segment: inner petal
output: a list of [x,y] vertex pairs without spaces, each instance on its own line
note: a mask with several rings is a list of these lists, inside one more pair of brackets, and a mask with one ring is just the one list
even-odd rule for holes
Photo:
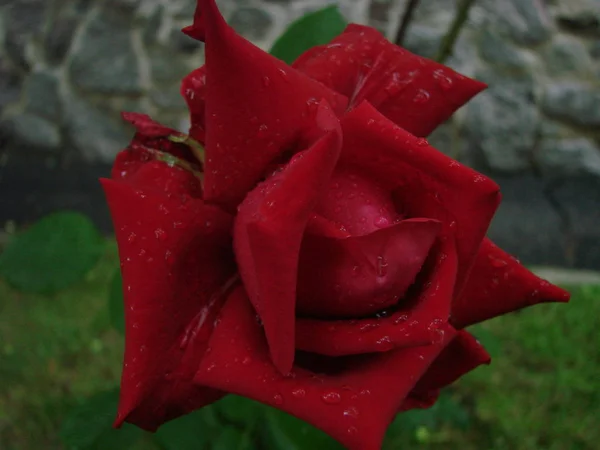
[[331,178],[329,190],[321,199],[316,208],[317,213],[342,227],[353,236],[365,235],[396,223],[402,218],[396,211],[391,194],[372,181],[361,176],[352,170],[337,168]]

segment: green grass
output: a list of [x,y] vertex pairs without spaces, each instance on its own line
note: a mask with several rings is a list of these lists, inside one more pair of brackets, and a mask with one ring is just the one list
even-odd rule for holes
[[[477,369],[453,386],[450,393],[468,414],[468,427],[459,427],[452,420],[426,428],[421,426],[412,437],[416,446],[428,449],[595,449],[600,441],[600,394],[596,380],[600,361],[600,352],[597,326],[600,315],[600,287],[587,286],[572,289],[573,299],[570,305],[541,305],[476,326],[472,330],[490,349],[494,360],[491,366]],[[122,353],[122,337],[110,328],[106,300],[110,278],[118,264],[115,248],[111,244],[98,267],[76,286],[57,295],[49,296],[21,294],[0,281],[0,448],[10,450],[61,449],[59,430],[64,417],[72,407],[95,392],[112,388],[118,383]]]

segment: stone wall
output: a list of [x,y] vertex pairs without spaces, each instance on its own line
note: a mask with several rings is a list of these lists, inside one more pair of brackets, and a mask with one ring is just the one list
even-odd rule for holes
[[[510,199],[491,229],[508,243],[514,233],[519,237],[521,250],[527,255],[525,235],[534,236],[539,226],[515,221],[513,215],[537,210],[536,217],[544,217],[550,226],[545,232],[560,240],[562,259],[577,261],[582,257],[563,255],[591,249],[581,242],[600,240],[593,230],[600,206],[600,0],[476,0],[447,65],[488,83],[490,87],[429,138],[435,146],[499,180],[507,192],[528,198],[525,203]],[[60,171],[72,167],[106,167],[131,136],[131,130],[119,119],[119,110],[143,111],[176,128],[185,129],[187,120],[184,103],[178,92],[181,77],[203,62],[202,46],[179,32],[191,19],[196,0],[0,0],[0,181],[24,179],[8,167],[39,167],[47,171],[41,178],[61,179]],[[309,11],[335,1],[314,0],[222,0],[218,3],[231,26],[266,50],[289,22]],[[457,0],[421,0],[404,45],[417,54],[433,57],[456,12]],[[407,0],[337,0],[347,19],[375,26],[393,39]],[[572,201],[585,202],[590,213],[568,212]]]

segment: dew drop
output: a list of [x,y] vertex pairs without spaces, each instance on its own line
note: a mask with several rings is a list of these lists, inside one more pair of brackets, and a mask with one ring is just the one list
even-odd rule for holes
[[423,147],[429,145],[429,142],[424,138],[418,138],[415,142],[417,146]]
[[430,93],[427,91],[423,89],[419,89],[413,100],[414,103],[423,104],[427,102],[430,98]]
[[283,403],[283,396],[280,394],[275,394],[273,398],[273,402],[277,405],[282,405]]
[[165,254],[165,260],[168,265],[173,265],[175,262],[175,258],[171,251],[169,250],[167,250]]
[[257,138],[263,138],[267,136],[268,126],[265,124],[261,124],[258,129],[257,135]]
[[383,277],[387,275],[388,269],[388,263],[386,259],[382,256],[378,256],[377,259],[377,274],[379,277]]
[[384,217],[377,217],[374,222],[374,226],[378,228],[386,228],[390,224],[388,219]]
[[398,325],[406,322],[409,318],[410,317],[406,314],[403,314],[394,319],[393,323],[394,325]]
[[134,233],[132,231],[128,237],[128,241],[129,243],[133,243],[136,239],[137,235]]
[[159,228],[158,227],[155,231],[155,234],[156,238],[162,241],[164,241],[167,239],[167,235],[165,231],[163,229]]
[[323,393],[321,397],[323,401],[324,402],[328,404],[337,404],[341,402],[341,396],[339,392],[333,391],[328,391],[324,393]]
[[442,90],[447,90],[451,89],[454,81],[441,70],[438,70],[434,72],[434,77],[437,81]]
[[366,332],[374,329],[379,327],[379,324],[374,322],[367,322],[359,327],[359,331],[364,332]]
[[356,427],[352,426],[347,429],[347,433],[350,435],[356,435],[358,433],[358,429]]
[[245,366],[247,366],[251,364],[252,363],[252,359],[248,356],[247,356],[242,360],[242,364]]
[[497,268],[499,269],[507,266],[508,265],[507,261],[497,258],[491,255],[489,255],[490,265],[491,263],[492,267]]
[[269,77],[268,76],[264,76],[262,82],[263,80],[263,84],[265,87],[269,87],[271,83],[271,81]]
[[293,397],[298,398],[303,398],[306,396],[306,392],[304,389],[300,388],[296,388],[291,391]]
[[359,412],[357,408],[353,406],[349,407],[350,408],[345,409],[343,413],[344,417],[347,417],[353,419],[357,419],[359,416]]

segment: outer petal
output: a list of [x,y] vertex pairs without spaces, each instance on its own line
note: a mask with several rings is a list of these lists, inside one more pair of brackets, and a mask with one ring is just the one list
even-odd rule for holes
[[548,302],[567,302],[571,296],[568,292],[536,276],[519,263],[515,258],[505,252],[488,239],[485,239],[479,250],[472,270],[462,294],[456,299],[452,309],[452,322],[455,326],[460,328],[539,303]]
[[296,142],[306,130],[314,125],[314,114],[320,101],[324,98],[340,115],[348,104],[345,98],[269,55],[238,35],[228,26],[220,15],[213,0],[199,0],[198,9],[202,13],[195,19],[202,22],[195,27],[204,29],[206,41],[206,144],[205,196],[208,201],[222,204],[231,209],[239,203],[250,189],[264,176],[267,166],[285,151],[292,150]]
[[406,298],[399,302],[398,308],[378,317],[359,320],[326,320],[299,318],[296,324],[296,345],[299,349],[325,355],[338,356],[390,351],[395,348],[423,345],[442,340],[448,328],[447,324],[453,292],[457,267],[457,260],[452,239],[435,245],[427,262],[415,282],[416,289],[409,290]]
[[[176,135],[181,135],[181,133],[152,120],[148,115],[137,113],[122,113],[123,119],[131,123],[136,129],[136,133],[128,148],[117,155],[111,173],[112,179],[127,179],[135,174],[150,161],[158,159],[160,155],[169,155],[182,160],[193,169],[200,170],[200,164],[186,145],[170,141],[167,136]],[[165,169],[164,174],[169,174]],[[199,183],[197,188],[201,190]],[[139,185],[140,180],[136,181]]]
[[210,341],[211,351],[203,360],[195,379],[198,383],[252,398],[292,414],[320,428],[338,440],[350,450],[379,450],[386,429],[409,391],[454,334],[449,331],[442,341],[428,346],[407,348],[373,355],[364,355],[346,358],[327,358],[323,361],[313,361],[311,371],[296,365],[289,376],[284,376],[271,364],[264,336],[243,291],[239,289],[232,294],[223,309]]
[[[214,401],[222,394],[216,391],[195,386],[191,380],[205,351],[213,320],[229,285],[227,281],[235,271],[230,244],[231,216],[183,193],[171,194],[141,187],[122,181],[102,180],[114,222],[122,268],[125,304],[126,343],[117,426],[126,420],[148,430],[154,430],[164,422]],[[165,170],[174,170],[163,163]]]
[[344,33],[333,40],[330,44],[310,49],[293,64],[294,67],[351,99],[351,107],[360,104],[363,100],[367,100],[388,118],[411,133],[420,136],[426,136],[475,95],[485,88],[485,84],[459,74],[448,67],[428,59],[413,54],[389,42],[376,30],[370,27],[353,24],[348,26]]
[[372,178],[396,193],[398,198],[397,206],[408,217],[426,217],[440,220],[447,229],[441,233],[455,236],[459,265],[456,292],[460,292],[500,199],[499,188],[493,181],[450,158],[428,145],[426,140],[414,136],[396,126],[367,103],[363,103],[345,116],[341,123],[345,141],[339,164],[346,164],[353,167],[364,175]]
[[413,389],[401,408],[402,411],[417,408],[426,408],[432,406],[437,399],[440,390],[456,381],[465,374],[484,364],[489,364],[491,360],[490,356],[476,339],[466,331],[461,330],[436,359]]
[[235,252],[241,276],[248,290],[251,301],[264,324],[274,363],[283,373],[287,373],[292,365],[294,353],[294,339],[296,284],[300,247],[303,234],[318,198],[327,187],[329,179],[339,156],[341,145],[341,137],[339,129],[328,134],[309,149],[296,155],[282,171],[275,174],[250,192],[240,207],[236,219],[234,233]]
[[181,93],[187,103],[190,113],[191,126],[188,134],[201,143],[205,143],[205,137],[206,119],[205,112],[206,90],[206,66],[203,66],[189,73],[182,81],[181,88]]

